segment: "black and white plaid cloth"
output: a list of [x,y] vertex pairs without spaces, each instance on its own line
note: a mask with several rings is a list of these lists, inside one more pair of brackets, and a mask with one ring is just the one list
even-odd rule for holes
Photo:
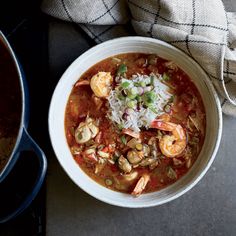
[[127,25],[130,21],[136,34],[160,39],[169,43],[181,49],[199,63],[206,72],[217,90],[222,104],[222,109],[225,114],[236,116],[236,13],[227,13],[221,0],[126,0],[95,0],[91,1],[85,0],[44,0],[42,6],[42,10],[49,15],[77,24],[93,39],[98,43],[117,37],[130,35],[130,31]]

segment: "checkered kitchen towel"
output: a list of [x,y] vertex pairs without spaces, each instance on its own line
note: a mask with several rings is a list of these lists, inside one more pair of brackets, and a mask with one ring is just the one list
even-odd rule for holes
[[102,42],[108,39],[131,34],[126,25],[131,21],[133,28],[138,35],[153,37],[167,42],[181,49],[199,63],[202,67],[206,71],[217,90],[221,100],[223,112],[236,117],[236,13],[227,13],[221,0],[126,0],[44,0],[42,4],[42,10],[46,13],[55,17],[78,24],[88,35],[98,43]]

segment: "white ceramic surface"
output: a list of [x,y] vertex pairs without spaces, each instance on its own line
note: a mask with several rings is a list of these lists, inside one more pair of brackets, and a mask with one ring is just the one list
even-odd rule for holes
[[[49,112],[49,131],[52,145],[59,162],[71,179],[83,190],[94,197],[104,202],[118,206],[134,208],[156,206],[168,202],[180,196],[192,188],[204,175],[209,168],[213,161],[217,152],[221,138],[222,128],[222,117],[220,104],[217,95],[206,74],[194,61],[181,51],[170,45],[164,42],[154,39],[142,37],[124,37],[105,42],[90,49],[75,60],[66,71],[61,78],[54,92],[51,102]],[[205,141],[201,152],[198,158],[188,173],[175,183],[168,187],[160,191],[144,194],[137,198],[135,198],[130,195],[117,192],[108,189],[98,184],[84,173],[73,159],[66,141],[64,126],[64,119],[66,104],[72,88],[75,83],[85,71],[98,62],[108,57],[123,53],[127,53],[132,52],[155,53],[164,58],[173,61],[183,70],[187,73],[194,82],[202,96],[206,110],[206,120],[207,124]]]

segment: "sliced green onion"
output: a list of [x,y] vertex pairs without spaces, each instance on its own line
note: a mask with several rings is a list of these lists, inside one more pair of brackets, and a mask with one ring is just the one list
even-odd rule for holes
[[156,98],[156,94],[152,91],[148,92],[147,92],[143,95],[143,99],[146,106],[147,105],[151,103],[153,103]]
[[120,85],[124,88],[128,88],[130,84],[130,83],[126,81],[124,82]]
[[156,95],[154,91],[150,91],[145,93],[147,97],[151,97],[149,98],[154,99],[156,98]]
[[125,97],[123,95],[119,94],[118,97],[119,100],[125,100]]
[[118,129],[122,130],[124,127],[124,125],[122,124],[118,124]]
[[130,99],[135,99],[137,95],[138,94],[134,94],[128,93],[127,97]]
[[127,106],[130,108],[135,108],[137,103],[137,101],[133,100],[131,100],[127,102]]
[[139,82],[135,82],[134,85],[137,87],[145,87],[146,85],[147,84],[143,81]]
[[153,74],[150,78],[151,81],[150,82],[151,85],[154,85],[154,77]]
[[140,84],[141,87],[145,87],[146,85],[147,84],[143,81],[141,81]]
[[172,169],[169,165],[167,168],[167,176],[171,179],[177,179],[177,175],[175,171],[173,169],[173,167]]
[[112,180],[110,179],[105,179],[105,184],[109,186],[113,184]]
[[169,100],[170,103],[173,103],[174,99],[174,95],[172,96],[171,97]]
[[138,93],[138,91],[136,87],[132,87],[134,88],[131,88],[130,93],[133,95],[137,95]]
[[159,112],[154,108],[155,107],[150,106],[148,106],[149,109],[156,114]]
[[170,77],[166,74],[168,73],[163,73],[162,77],[164,81],[169,81],[170,79]]
[[125,64],[121,64],[118,69],[117,71],[117,75],[122,75],[127,72],[127,66]]
[[164,107],[164,111],[167,113],[170,113],[171,111],[171,105],[170,104],[166,104]]
[[83,136],[82,135],[79,131],[77,134],[77,138],[80,140],[81,140]]
[[136,96],[136,100],[139,102],[141,102],[142,99],[141,96]]
[[123,136],[125,135],[121,136],[121,141],[125,146],[127,143],[127,141],[125,136]]

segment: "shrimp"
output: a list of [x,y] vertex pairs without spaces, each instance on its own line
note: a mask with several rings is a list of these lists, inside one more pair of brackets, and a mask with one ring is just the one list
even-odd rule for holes
[[151,124],[151,128],[156,128],[161,130],[166,131],[172,132],[172,135],[164,135],[159,141],[159,146],[162,153],[164,155],[171,158],[175,157],[179,155],[183,152],[186,147],[187,144],[186,135],[181,125],[169,122],[165,122],[161,120],[154,120]]
[[88,85],[91,83],[87,80],[81,80],[83,81],[79,80],[75,85],[75,87],[80,87],[81,86]]
[[141,178],[138,181],[134,189],[131,194],[135,196],[138,196],[142,193],[150,179],[150,176],[147,174],[143,174]]
[[90,86],[92,90],[97,97],[107,97],[109,95],[111,88],[111,86],[113,79],[110,72],[98,72],[98,73],[94,75],[91,79]]
[[160,122],[161,121],[169,122],[171,117],[170,116],[169,114],[165,113],[161,115],[157,118]]
[[139,139],[140,137],[140,133],[138,133],[130,129],[123,129],[122,132],[123,133],[128,135],[134,138]]

